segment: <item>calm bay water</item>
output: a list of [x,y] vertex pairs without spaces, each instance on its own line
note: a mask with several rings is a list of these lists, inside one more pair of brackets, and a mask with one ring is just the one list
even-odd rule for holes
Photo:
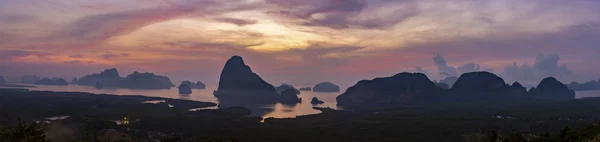
[[[176,88],[160,90],[139,90],[111,88],[105,89],[97,89],[92,86],[69,85],[67,86],[55,86],[37,85],[37,88],[27,88],[31,90],[66,92],[86,92],[98,94],[132,95],[139,95],[159,97],[178,99],[182,99],[206,102],[213,102],[219,104],[218,100],[212,95],[214,88],[208,88],[204,90],[199,90],[195,89],[192,94],[183,96],[178,93],[178,89]],[[255,108],[250,108],[253,112],[253,116],[261,116],[264,118],[274,117],[275,118],[293,118],[302,115],[317,114],[321,112],[312,108],[313,106],[326,107],[337,109],[335,98],[342,93],[323,93],[302,91],[299,97],[302,97],[302,103],[294,105],[275,104],[271,105],[251,106]],[[593,91],[576,91],[576,98],[595,97],[600,97],[600,90]],[[319,105],[312,105],[310,102],[313,97],[317,97],[326,103]]]
[[[170,89],[156,90],[137,90],[129,89],[111,88],[97,89],[92,86],[71,85],[65,86],[36,85],[36,88],[27,88],[31,90],[65,92],[85,92],[97,94],[131,95],[138,95],[159,97],[191,100],[205,102],[213,102],[219,104],[218,100],[214,97],[213,92],[214,88],[209,88],[202,90],[194,89],[192,94],[188,95],[180,95],[176,86]],[[280,104],[252,106],[256,108],[250,108],[253,112],[253,116],[261,116],[264,118],[274,117],[275,118],[293,118],[302,115],[317,114],[321,112],[312,108],[313,106],[324,107],[328,107],[336,109],[336,102],[335,98],[342,93],[328,93],[310,92],[302,91],[299,96],[302,100],[302,103],[294,105],[286,105]],[[324,104],[316,105],[310,104],[312,97],[316,97],[325,102]]]

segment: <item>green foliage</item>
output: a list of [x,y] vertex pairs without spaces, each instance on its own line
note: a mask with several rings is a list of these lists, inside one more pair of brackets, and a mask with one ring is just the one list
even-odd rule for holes
[[23,122],[19,117],[17,126],[13,128],[9,128],[0,132],[0,141],[13,142],[49,142],[46,138],[45,131],[44,133],[45,128],[40,128],[37,123],[33,123],[27,124]]

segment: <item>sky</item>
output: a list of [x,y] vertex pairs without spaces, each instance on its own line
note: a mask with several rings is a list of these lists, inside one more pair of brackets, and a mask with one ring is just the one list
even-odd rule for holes
[[538,82],[544,77],[553,76],[564,82],[598,80],[600,75],[600,1],[594,0],[101,0],[0,0],[0,75],[10,78],[26,75],[71,78],[99,72],[107,68],[118,68],[122,77],[134,71],[149,72],[168,76],[175,82],[186,80],[201,81],[215,88],[224,62],[233,55],[240,55],[253,70],[271,84],[289,83],[298,86],[311,86],[319,82],[328,81],[347,87],[360,80],[389,76],[402,72],[424,72],[434,81],[472,71],[489,71],[504,77],[508,82],[519,81],[529,85]]

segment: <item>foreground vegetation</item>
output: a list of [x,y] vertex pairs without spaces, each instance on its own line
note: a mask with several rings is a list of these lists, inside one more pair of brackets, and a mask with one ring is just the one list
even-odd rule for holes
[[[600,98],[590,98],[565,101],[480,102],[415,106],[375,106],[349,109],[342,111],[323,109],[324,113],[315,115],[301,116],[294,119],[281,119],[269,118],[260,123],[261,118],[247,117],[250,113],[247,109],[239,107],[215,110],[188,111],[189,109],[207,107],[216,104],[153,97],[101,95],[83,93],[45,92],[18,90],[0,90],[0,125],[3,135],[17,135],[15,129],[21,129],[20,125],[25,124],[37,125],[35,130],[45,131],[45,140],[56,141],[149,141],[153,140],[170,141],[598,141],[600,132],[600,112]],[[52,121],[45,118],[55,116],[71,116],[65,119]],[[164,103],[152,104],[141,103],[154,100],[165,100]],[[18,121],[19,116],[28,124]],[[114,120],[121,120],[122,124],[118,125]]]

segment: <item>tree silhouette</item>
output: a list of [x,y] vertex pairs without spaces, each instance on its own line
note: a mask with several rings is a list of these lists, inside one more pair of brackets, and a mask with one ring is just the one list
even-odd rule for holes
[[37,123],[33,122],[34,123],[27,124],[21,120],[21,118],[18,119],[18,124],[17,126],[13,128],[9,128],[1,132],[0,133],[0,141],[5,142],[3,141],[10,142],[48,142],[50,141],[46,140],[45,129],[43,128],[39,128]]

